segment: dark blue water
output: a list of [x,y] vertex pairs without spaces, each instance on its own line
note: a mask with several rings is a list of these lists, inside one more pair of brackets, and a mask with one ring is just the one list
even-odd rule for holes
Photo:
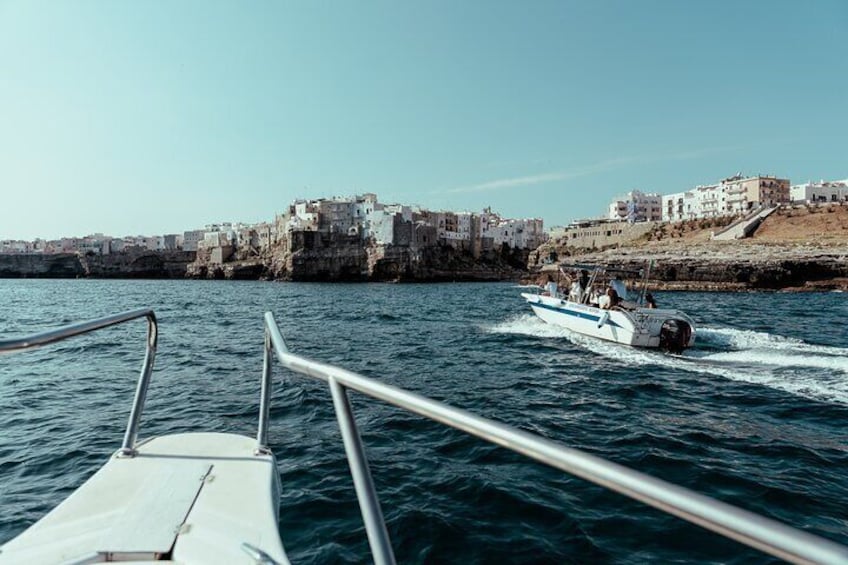
[[[578,337],[534,319],[520,297],[520,289],[507,284],[339,285],[206,281],[0,280],[0,336],[9,337],[141,306],[154,306],[161,320],[160,348],[140,436],[199,429],[256,434],[264,311],[273,310],[293,350],[361,372],[585,450],[835,540],[848,544],[848,305],[844,294],[755,294],[657,293],[660,305],[683,308],[699,322],[698,346],[679,358]],[[356,394],[352,397],[399,562],[640,562],[707,561],[738,563],[769,560],[753,551],[597,487]],[[0,542],[10,539],[51,509],[94,472],[120,444],[142,358],[145,324],[138,322],[34,351],[0,357]],[[359,562],[371,559],[328,392],[322,384],[284,373],[277,367],[270,436],[283,484],[280,533],[291,558],[302,563]]]

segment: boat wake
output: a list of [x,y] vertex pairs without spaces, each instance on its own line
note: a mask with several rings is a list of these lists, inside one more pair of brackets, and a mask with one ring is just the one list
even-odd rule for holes
[[809,344],[801,340],[761,332],[723,327],[715,328],[699,328],[695,347],[675,356],[652,350],[633,348],[581,335],[563,328],[547,324],[531,314],[525,314],[486,328],[489,333],[523,335],[542,338],[562,338],[593,353],[629,366],[660,366],[675,370],[713,375],[731,380],[769,387],[809,399],[848,405],[848,348]]

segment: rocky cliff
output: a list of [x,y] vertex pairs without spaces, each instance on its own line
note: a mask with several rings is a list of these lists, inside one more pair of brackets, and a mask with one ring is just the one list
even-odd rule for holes
[[85,272],[84,276],[96,278],[182,278],[186,276],[187,267],[195,258],[195,252],[175,251],[129,251],[105,255],[84,255],[79,258]]
[[87,255],[71,254],[0,254],[0,278],[76,278],[81,277],[104,278],[183,278],[186,274],[187,265],[195,259],[195,252],[170,251],[158,252],[143,250],[131,250],[123,252],[106,255],[91,254]]
[[814,248],[806,246],[763,245],[736,242],[724,245],[691,245],[684,248],[650,249],[617,249],[562,258],[562,263],[596,263],[637,270],[643,268],[649,261],[653,263],[650,276],[652,287],[673,290],[848,290],[848,248]]
[[48,255],[38,254],[0,254],[0,278],[74,278],[85,276],[85,270],[76,254],[52,254]]
[[423,281],[483,281],[516,280],[525,275],[529,250],[488,251],[474,257],[470,252],[447,246],[433,246],[421,247],[365,244],[359,238],[339,235],[330,237],[314,233],[305,233],[292,242],[287,241],[258,257],[215,264],[210,254],[199,253],[197,260],[188,267],[188,276],[197,278],[254,279],[259,278],[292,281],[325,281],[342,282],[393,281],[400,282]]

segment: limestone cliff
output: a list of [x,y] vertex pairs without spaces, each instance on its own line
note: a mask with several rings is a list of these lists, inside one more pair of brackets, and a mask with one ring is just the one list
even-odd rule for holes
[[654,287],[684,290],[836,290],[848,290],[848,247],[818,249],[804,246],[747,245],[736,243],[720,246],[716,245],[688,246],[682,249],[617,249],[565,258],[564,263],[597,263],[629,269],[641,269],[649,260],[653,262],[650,278]]
[[185,278],[187,265],[195,259],[195,252],[177,251],[153,251],[133,249],[127,251],[105,255],[93,254],[81,255],[79,259],[86,276],[94,278]]
[[67,253],[46,255],[40,254],[0,254],[0,278],[73,278],[85,276],[85,270],[76,254]]
[[82,255],[73,253],[55,254],[0,254],[0,278],[76,278],[80,277],[103,278],[181,278],[185,277],[187,265],[196,258],[194,252],[171,251],[159,252],[137,249],[106,255],[92,254]]
[[237,255],[230,261],[217,263],[212,253],[200,251],[195,262],[188,266],[188,276],[202,278],[263,278],[291,281],[480,281],[514,280],[526,275],[528,250],[487,251],[473,255],[470,251],[447,246],[386,245],[364,242],[357,236],[311,232],[297,232],[258,256],[247,259],[238,259]]

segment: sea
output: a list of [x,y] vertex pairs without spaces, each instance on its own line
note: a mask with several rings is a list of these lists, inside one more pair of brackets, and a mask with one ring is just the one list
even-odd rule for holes
[[[139,307],[154,307],[160,322],[160,343],[139,437],[199,430],[256,435],[265,312],[273,312],[292,351],[341,366],[608,459],[848,545],[848,299],[845,294],[655,292],[659,305],[686,310],[697,322],[697,345],[680,356],[629,348],[576,335],[537,320],[519,295],[522,289],[511,283],[387,284],[307,284],[243,281],[76,280],[0,280],[0,338],[13,337]],[[398,563],[631,563],[664,562],[768,563],[776,560],[587,482],[356,393],[350,394]],[[146,324],[140,320],[39,349],[0,356],[0,543],[10,540],[53,508],[96,471],[120,445],[144,353]],[[290,558],[297,563],[361,563],[371,559],[327,385],[275,366],[270,435],[282,484],[279,531]]]

